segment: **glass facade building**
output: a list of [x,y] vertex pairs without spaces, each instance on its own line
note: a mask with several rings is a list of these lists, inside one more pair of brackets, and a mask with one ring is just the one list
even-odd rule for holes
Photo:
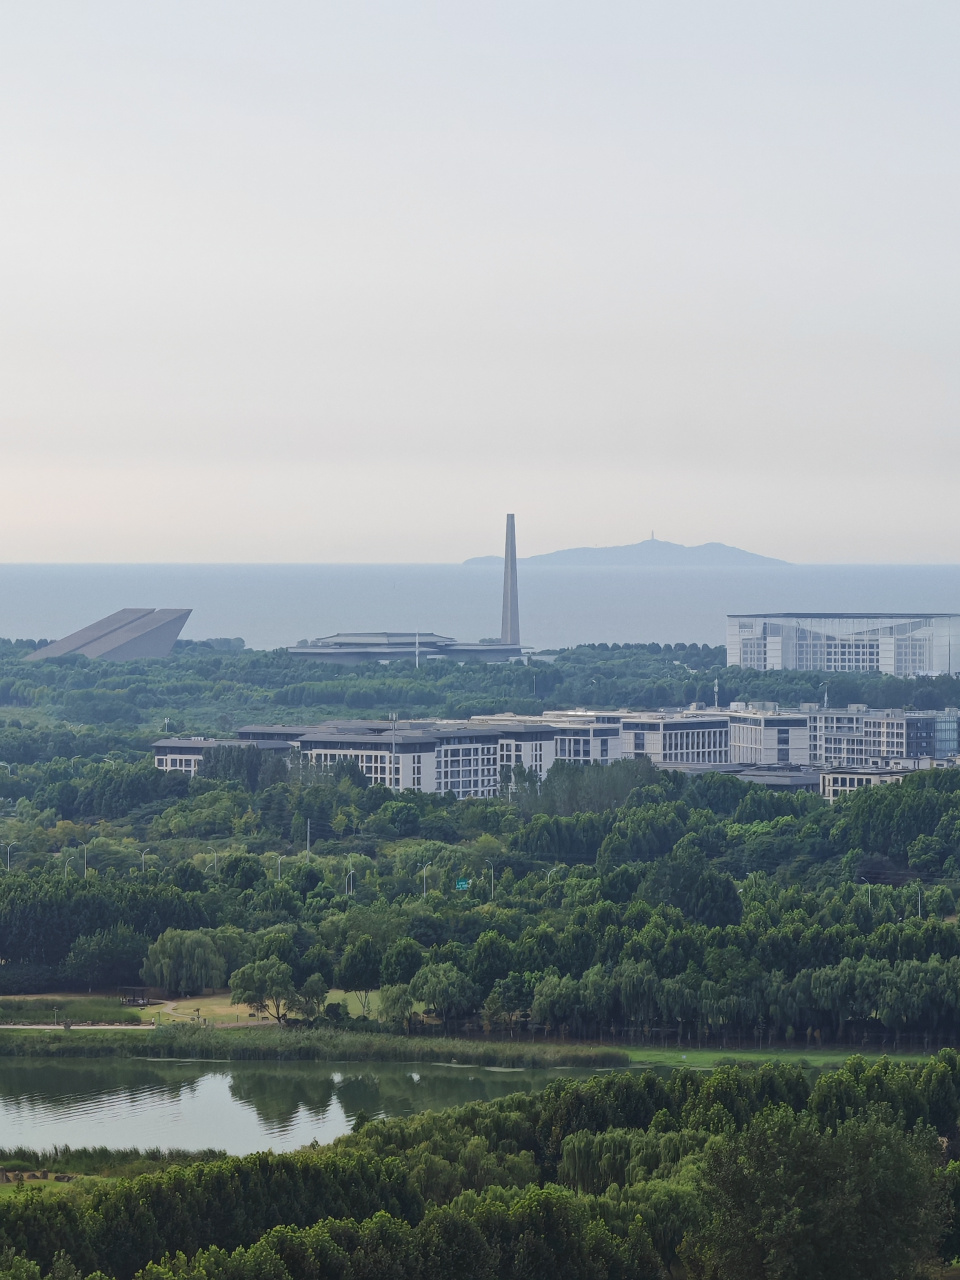
[[824,615],[775,614],[734,614],[727,617],[727,664],[765,671],[787,669],[831,672],[876,672],[898,676],[949,673],[960,671],[960,614],[892,614],[882,615],[848,614]]

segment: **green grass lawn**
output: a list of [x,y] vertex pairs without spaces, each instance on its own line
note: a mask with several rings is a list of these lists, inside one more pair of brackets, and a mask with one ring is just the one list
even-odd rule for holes
[[0,1183],[0,1200],[29,1191],[37,1191],[45,1197],[56,1196],[71,1188],[75,1193],[78,1189],[87,1190],[117,1179],[108,1179],[86,1176],[75,1178],[68,1182],[59,1182],[52,1180],[25,1180],[22,1185],[23,1191],[19,1190],[21,1184],[14,1182]]
[[932,1056],[937,1050],[893,1053],[870,1049],[862,1050],[851,1047],[833,1047],[817,1050],[804,1047],[790,1050],[776,1047],[765,1049],[722,1050],[715,1047],[699,1049],[679,1049],[675,1047],[665,1048],[644,1047],[627,1049],[633,1067],[646,1066],[661,1068],[673,1068],[685,1066],[701,1069],[713,1068],[722,1063],[744,1063],[757,1064],[770,1061],[796,1063],[815,1068],[837,1068],[852,1056],[861,1055],[868,1058],[895,1057],[899,1060],[923,1060]]
[[122,1006],[117,998],[101,995],[86,996],[67,994],[61,996],[55,994],[40,996],[17,996],[0,998],[0,1024],[47,1024],[56,1022],[61,1025],[67,1020],[76,1023],[87,1022],[138,1024],[143,1021],[140,1011]]

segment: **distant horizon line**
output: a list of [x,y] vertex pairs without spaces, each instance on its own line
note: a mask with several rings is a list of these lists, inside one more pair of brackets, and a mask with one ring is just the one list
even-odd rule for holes
[[[492,554],[460,560],[209,560],[0,560],[0,569],[7,568],[191,568],[270,567],[278,568],[331,567],[356,568],[362,567],[399,568],[404,567],[486,569],[504,564],[502,555]],[[528,556],[518,557],[518,564],[533,569],[585,569],[596,568],[653,571],[674,571],[688,568],[692,570],[767,571],[779,569],[886,567],[895,568],[960,568],[960,560],[834,560],[792,561],[756,554],[761,563],[737,562],[722,565],[684,564],[599,564],[595,565],[547,564],[529,565],[530,560],[542,560],[554,553],[536,552]]]

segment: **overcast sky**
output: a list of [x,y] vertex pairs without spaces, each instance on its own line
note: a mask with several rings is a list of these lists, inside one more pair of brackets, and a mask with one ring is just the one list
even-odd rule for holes
[[0,2],[0,555],[6,561],[449,561],[500,550],[504,511],[516,511],[520,554],[657,537],[690,544],[714,539],[797,561],[958,561],[960,235],[960,5],[949,3],[778,2],[363,1]]

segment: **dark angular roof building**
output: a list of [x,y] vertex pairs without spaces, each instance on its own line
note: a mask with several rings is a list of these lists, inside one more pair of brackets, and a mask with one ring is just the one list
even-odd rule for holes
[[168,656],[192,610],[188,609],[127,608],[110,615],[40,649],[28,656],[27,661],[36,661],[73,654],[82,654],[88,658],[104,661],[117,661]]

